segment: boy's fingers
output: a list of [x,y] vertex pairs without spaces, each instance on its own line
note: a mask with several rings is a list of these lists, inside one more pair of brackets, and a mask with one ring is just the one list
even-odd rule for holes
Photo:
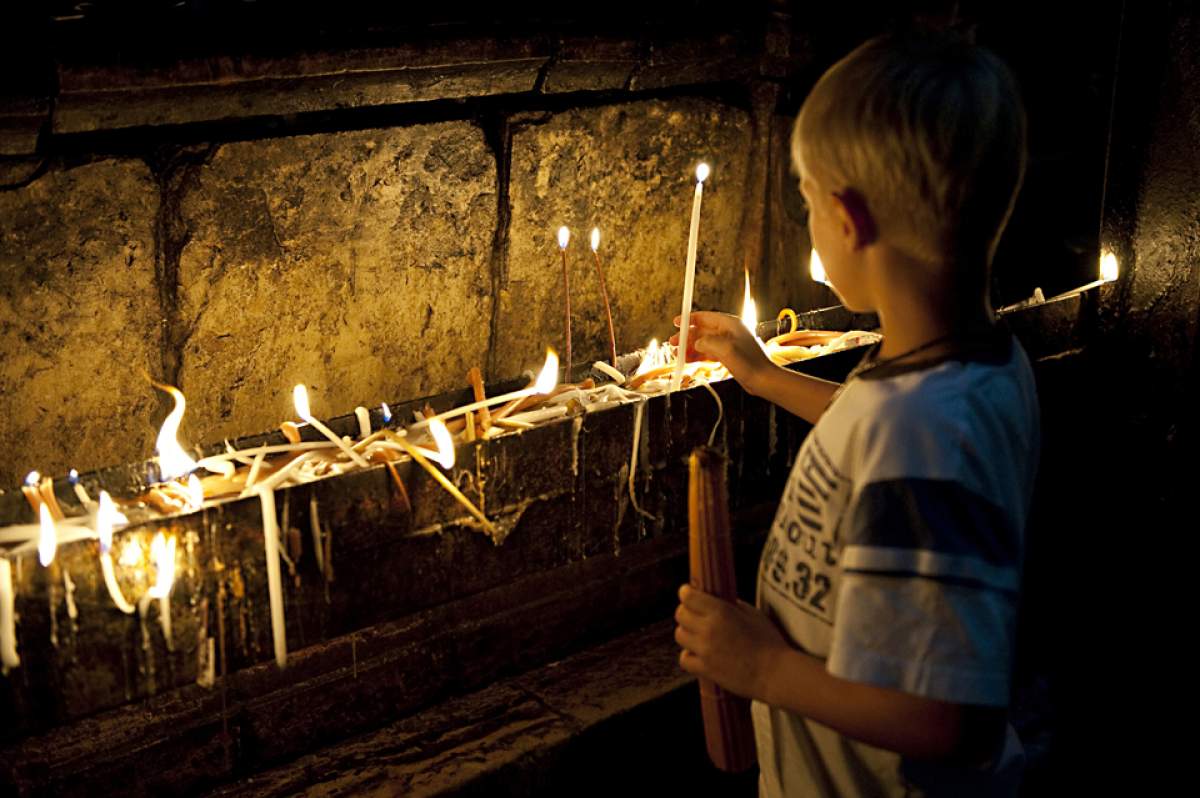
[[701,622],[701,617],[682,605],[680,605],[675,612],[674,618],[679,626],[686,628],[690,631],[696,631]]
[[679,597],[682,605],[696,616],[701,617],[720,607],[720,600],[713,596],[689,585],[684,585],[679,592]]
[[700,659],[692,652],[685,649],[681,651],[679,659],[680,667],[686,672],[693,674],[699,674],[701,671],[701,666]]
[[676,643],[686,650],[694,652],[698,650],[700,643],[696,635],[680,626],[676,626],[674,637]]

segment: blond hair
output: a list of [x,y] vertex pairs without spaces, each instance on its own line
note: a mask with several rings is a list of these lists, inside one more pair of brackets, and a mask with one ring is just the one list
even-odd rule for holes
[[827,191],[855,190],[865,199],[882,239],[915,257],[928,260],[990,262],[1022,181],[1026,162],[1026,117],[1014,77],[994,54],[959,39],[938,35],[887,36],[870,40],[839,61],[819,79],[801,108],[792,135],[792,154],[796,164]]

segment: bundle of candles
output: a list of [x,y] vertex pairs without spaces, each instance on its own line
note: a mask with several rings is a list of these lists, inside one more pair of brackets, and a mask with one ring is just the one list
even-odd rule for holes
[[[523,389],[488,397],[478,367],[467,374],[474,401],[436,414],[428,405],[407,425],[393,419],[386,404],[382,406],[385,428],[373,430],[368,410],[356,407],[358,438],[337,435],[313,414],[305,385],[295,385],[293,400],[298,421],[284,421],[279,428],[286,442],[237,449],[227,442],[223,453],[193,459],[176,440],[186,407],[184,395],[174,387],[155,384],[174,398],[174,408],[163,424],[156,443],[160,480],[139,495],[115,499],[103,490],[93,499],[73,471],[71,477],[79,511],[68,518],[54,493],[54,480],[31,471],[22,490],[38,522],[0,528],[0,663],[5,673],[21,662],[17,651],[11,560],[36,550],[42,566],[51,567],[58,545],[97,539],[99,564],[112,602],[123,613],[145,615],[152,600],[157,600],[165,639],[170,640],[170,595],[174,580],[176,540],[159,530],[149,546],[155,577],[151,582],[143,569],[142,546],[127,538],[116,564],[112,558],[113,533],[164,516],[194,512],[218,502],[256,497],[261,505],[275,660],[282,667],[287,660],[280,567],[280,531],[275,506],[275,490],[378,465],[387,468],[405,502],[408,494],[394,464],[407,458],[422,468],[462,506],[470,523],[499,542],[496,526],[442,471],[454,468],[456,445],[524,431],[536,425],[632,402],[642,403],[651,395],[726,379],[729,373],[718,362],[684,362],[677,353],[686,351],[702,189],[708,170],[704,164],[698,169],[687,255],[680,347],[650,342],[649,346],[619,360],[599,255],[599,230],[593,230],[590,241],[608,319],[610,361],[593,364],[594,377],[571,382],[570,306],[566,264],[569,230],[558,231],[566,298],[566,381],[560,384],[558,354],[549,349],[541,372]],[[859,331],[844,333],[800,329],[795,312],[784,309],[778,320],[791,322],[787,330],[759,344],[772,361],[782,365],[875,340],[877,335]],[[753,333],[758,325],[747,273],[742,320]],[[323,538],[314,506],[312,516],[313,543],[320,566]],[[121,580],[141,586],[141,595],[132,603],[122,590]],[[320,434],[321,440],[301,440],[304,425]],[[60,575],[70,597],[73,588],[70,575],[63,567]],[[632,497],[634,458],[629,475]]]

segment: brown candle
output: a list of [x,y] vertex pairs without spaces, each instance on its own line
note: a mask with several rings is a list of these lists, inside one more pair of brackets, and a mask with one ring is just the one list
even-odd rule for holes
[[[693,587],[735,604],[737,597],[725,482],[725,457],[711,448],[699,447],[692,452],[689,462],[689,545],[690,582]],[[707,749],[715,767],[727,772],[743,772],[755,763],[756,755],[749,701],[724,690],[709,680],[701,678],[699,683]]]

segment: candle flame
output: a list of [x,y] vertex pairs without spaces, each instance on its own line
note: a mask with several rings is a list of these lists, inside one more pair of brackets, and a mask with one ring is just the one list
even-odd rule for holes
[[197,463],[186,453],[177,440],[177,435],[186,407],[186,401],[182,392],[172,386],[154,383],[156,387],[171,395],[174,400],[174,408],[163,423],[156,442],[156,449],[158,453],[160,476],[164,481],[187,474],[197,467]]
[[1116,256],[1112,251],[1103,250],[1100,259],[1100,279],[1107,281],[1115,281],[1119,275],[1119,268]]
[[434,458],[446,470],[452,468],[455,462],[455,452],[453,440],[446,426],[440,419],[434,418],[429,422],[429,429],[437,448],[437,453]]
[[390,422],[392,418],[392,413],[387,403],[383,402],[381,405],[381,412],[383,420],[385,424]]
[[634,376],[638,376],[652,370],[666,365],[671,358],[670,346],[666,344],[660,344],[657,339],[652,338],[645,349],[642,359],[635,371]]
[[203,507],[205,498],[203,486],[199,478],[194,473],[188,478],[187,487],[188,505],[189,509],[199,509]]
[[814,247],[810,254],[810,276],[813,281],[828,285],[829,283],[823,264],[819,255]]
[[741,320],[744,326],[754,335],[756,335],[757,321],[757,313],[756,304],[751,295],[750,280],[747,269],[745,272],[745,283],[743,307],[741,314]]
[[175,576],[175,562],[176,540],[174,536],[167,539],[161,530],[155,536],[151,544],[151,557],[156,569],[156,582],[148,591],[148,595],[153,598],[165,598],[169,595],[172,588]]
[[703,183],[709,175],[710,170],[708,164],[701,162],[696,169],[696,178],[698,182]]
[[558,380],[559,359],[554,349],[548,348],[544,365],[532,387],[533,394],[548,394],[556,387]]
[[600,240],[600,232],[598,227],[594,227],[591,232],[591,248],[594,252],[598,251],[598,248]]
[[295,409],[299,417],[306,420],[311,417],[311,410],[307,390],[304,384],[296,384],[293,390],[293,400]]
[[127,517],[116,509],[115,505],[107,491],[101,490],[100,495],[96,521],[101,553],[105,554],[111,551],[113,529],[115,524],[119,523],[123,525],[127,523]]
[[36,469],[27,474],[24,480],[24,485],[31,487],[36,487],[40,481],[41,477],[40,473]]
[[77,469],[71,468],[68,474],[68,480],[73,486],[79,482],[79,475]]
[[43,502],[39,505],[40,523],[40,532],[38,545],[39,561],[43,567],[47,567],[53,562],[57,547],[57,531],[48,506]]
[[557,233],[558,243],[560,248],[565,250],[568,245],[570,237],[570,231],[565,225],[559,228]]

